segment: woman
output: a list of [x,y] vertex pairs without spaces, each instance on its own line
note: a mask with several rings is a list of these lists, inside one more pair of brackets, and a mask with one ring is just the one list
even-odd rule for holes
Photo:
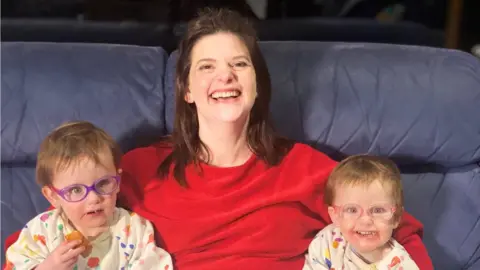
[[[158,233],[157,241],[173,255],[177,269],[301,269],[304,262],[304,254],[315,233],[330,222],[326,207],[322,202],[325,180],[336,163],[323,154],[305,145],[292,143],[275,135],[269,121],[269,104],[271,93],[271,86],[267,67],[257,44],[254,29],[237,13],[225,10],[212,10],[204,13],[190,23],[185,37],[180,44],[176,75],[176,114],[173,133],[170,142],[134,150],[124,156],[123,169],[122,204],[143,215],[154,223]],[[421,269],[432,269],[430,260],[420,238],[421,224],[406,214],[395,238],[405,246]]]
[[[336,163],[325,155],[306,145],[298,144],[276,136],[269,121],[270,80],[266,64],[257,45],[254,29],[237,13],[225,10],[209,10],[190,23],[185,37],[180,45],[176,76],[176,114],[173,134],[169,140],[150,147],[136,149],[126,154],[122,161],[122,183],[120,195],[120,205],[135,211],[151,221],[156,229],[158,245],[165,248],[173,257],[176,269],[289,269],[302,269],[308,245],[316,233],[330,222],[322,197],[326,179]],[[421,269],[433,269],[427,253],[421,241],[422,225],[406,213],[395,237],[408,251]]]

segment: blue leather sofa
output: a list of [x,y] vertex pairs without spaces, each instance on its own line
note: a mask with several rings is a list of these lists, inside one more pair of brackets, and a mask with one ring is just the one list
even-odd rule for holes
[[[407,210],[425,224],[424,241],[437,269],[480,269],[480,63],[478,59],[463,52],[412,46],[284,41],[260,43],[270,70],[274,89],[271,109],[277,129],[285,135],[297,140],[310,143],[337,159],[351,154],[368,152],[392,157],[402,168]],[[75,119],[89,120],[104,128],[117,139],[125,150],[152,142],[157,137],[171,132],[173,117],[173,81],[176,53],[168,55],[163,48],[122,45],[17,42],[4,42],[1,46],[2,61],[1,78],[1,230],[2,240],[48,206],[34,182],[35,157],[40,141],[50,130],[64,121]]]

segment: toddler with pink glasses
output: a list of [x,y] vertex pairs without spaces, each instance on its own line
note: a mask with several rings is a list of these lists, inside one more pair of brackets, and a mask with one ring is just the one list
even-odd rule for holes
[[45,138],[41,145],[37,160],[36,178],[46,199],[54,206],[55,210],[43,213],[31,220],[23,229],[17,241],[6,252],[6,269],[34,269],[38,270],[49,269],[59,270],[70,269],[172,269],[171,257],[166,251],[156,246],[153,227],[150,222],[132,212],[116,207],[116,200],[120,185],[122,171],[120,167],[121,151],[110,135],[88,122],[79,121],[66,123],[57,128]]
[[332,269],[340,270],[369,269],[388,270],[395,269],[412,270],[419,269],[407,252],[392,236],[393,231],[399,224],[403,209],[403,193],[400,173],[398,168],[391,160],[379,157],[363,155],[356,155],[348,158],[338,164],[329,177],[324,196],[324,201],[328,208],[328,212],[333,223],[319,232],[309,246],[303,270]]

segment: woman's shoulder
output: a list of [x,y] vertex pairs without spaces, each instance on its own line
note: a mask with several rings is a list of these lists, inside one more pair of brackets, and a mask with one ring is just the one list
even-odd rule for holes
[[336,163],[337,162],[333,160],[326,154],[307,144],[301,143],[295,143],[289,154],[287,156],[291,158],[293,158],[293,160],[299,160],[311,162],[315,163],[322,162],[332,163]]
[[128,176],[132,177],[137,181],[146,181],[155,176],[160,165],[167,157],[171,153],[172,149],[169,143],[162,141],[161,142],[144,147],[136,148],[127,152],[122,158],[121,163],[122,175],[123,175],[122,179],[128,177]]
[[330,173],[337,164],[337,162],[324,153],[320,151],[309,145],[301,143],[296,143],[285,158],[282,167],[294,170],[298,174],[315,176],[316,181],[313,182],[323,181]]
[[144,147],[135,148],[125,153],[122,159],[122,164],[125,165],[125,163],[133,163],[142,162],[142,163],[146,160],[152,161],[160,163],[171,153],[172,147],[170,143],[166,141],[163,141]]

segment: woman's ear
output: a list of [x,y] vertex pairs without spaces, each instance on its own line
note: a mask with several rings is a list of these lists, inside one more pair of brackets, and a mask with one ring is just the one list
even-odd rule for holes
[[117,171],[117,174],[120,175],[121,175],[123,171],[120,167]]
[[328,206],[328,213],[332,222],[335,226],[338,226],[338,217],[334,207],[330,206]]
[[60,206],[59,202],[57,201],[60,199],[58,195],[49,187],[47,186],[43,186],[41,190],[44,197],[48,200],[50,204],[56,208],[59,208]]
[[187,103],[193,103],[193,99],[191,95],[191,93],[188,89],[185,94],[184,98]]

